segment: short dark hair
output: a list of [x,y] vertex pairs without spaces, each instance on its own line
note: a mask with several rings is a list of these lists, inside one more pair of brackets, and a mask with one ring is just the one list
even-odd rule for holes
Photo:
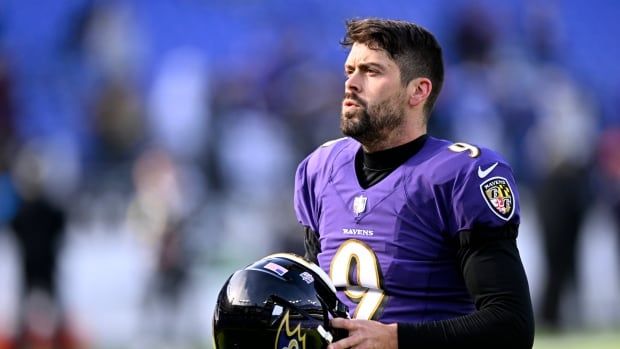
[[438,42],[432,33],[419,25],[405,21],[368,18],[366,19],[353,19],[346,22],[346,33],[340,45],[349,49],[354,43],[366,44],[371,49],[384,49],[396,63],[401,72],[401,82],[405,85],[415,78],[426,77],[432,81],[432,90],[424,107],[427,120],[443,85],[444,73],[442,50]]

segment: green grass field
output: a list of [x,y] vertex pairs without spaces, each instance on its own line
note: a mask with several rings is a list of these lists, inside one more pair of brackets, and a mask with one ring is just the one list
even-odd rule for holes
[[539,349],[620,349],[620,329],[615,331],[597,332],[587,332],[556,335],[546,334],[536,334],[534,349]]

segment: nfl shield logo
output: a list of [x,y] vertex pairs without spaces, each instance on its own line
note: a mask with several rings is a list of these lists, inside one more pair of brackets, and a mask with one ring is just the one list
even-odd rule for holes
[[353,207],[353,212],[358,216],[366,210],[367,197],[364,196],[364,195],[360,195],[354,198]]

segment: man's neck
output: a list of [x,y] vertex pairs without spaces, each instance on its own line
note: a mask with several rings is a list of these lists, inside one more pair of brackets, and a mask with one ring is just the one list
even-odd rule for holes
[[394,131],[389,135],[375,142],[370,143],[366,144],[362,143],[362,147],[365,153],[374,153],[380,151],[397,147],[410,142],[427,133],[425,127],[424,129],[420,129],[413,132],[402,132]]

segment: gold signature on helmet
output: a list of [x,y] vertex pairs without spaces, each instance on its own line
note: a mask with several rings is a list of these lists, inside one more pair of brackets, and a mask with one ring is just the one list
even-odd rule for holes
[[[301,334],[301,324],[298,324],[292,331],[290,328],[289,315],[289,311],[287,310],[281,322],[276,335],[275,349],[305,349],[306,347],[305,342],[306,336]],[[284,328],[284,332],[282,331]]]

